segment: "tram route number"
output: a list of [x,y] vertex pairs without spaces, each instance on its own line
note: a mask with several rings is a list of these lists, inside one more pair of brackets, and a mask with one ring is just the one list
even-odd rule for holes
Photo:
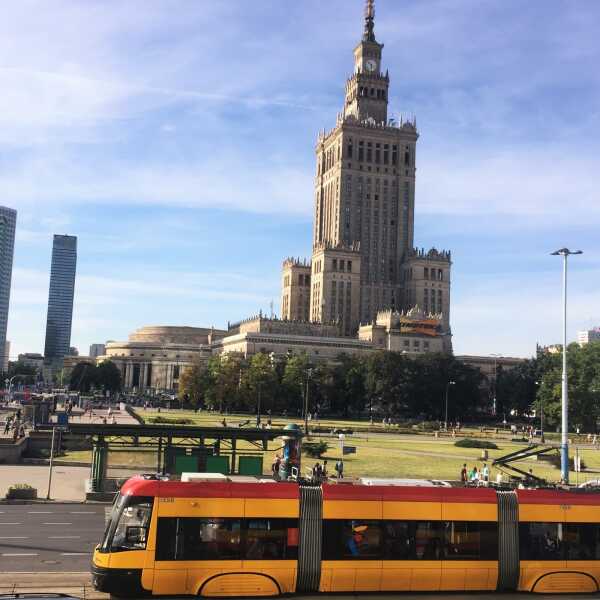
[[173,497],[161,497],[160,499],[159,497],[159,502],[164,503],[174,503],[174,501],[175,501]]
[[568,510],[572,508],[572,506],[570,505],[569,505],[564,504],[560,505],[561,509],[566,510]]

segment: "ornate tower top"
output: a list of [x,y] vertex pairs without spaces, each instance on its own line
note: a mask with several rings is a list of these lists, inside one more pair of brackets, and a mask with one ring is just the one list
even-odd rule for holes
[[374,21],[375,13],[374,0],[366,0],[365,15],[365,25],[363,37],[363,41],[376,42],[374,30]]

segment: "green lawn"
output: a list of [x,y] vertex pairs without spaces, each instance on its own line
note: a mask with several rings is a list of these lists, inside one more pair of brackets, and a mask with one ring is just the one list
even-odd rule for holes
[[[356,446],[358,453],[344,457],[346,476],[358,476],[409,478],[458,479],[462,464],[467,463],[469,470],[475,465],[482,467],[481,449],[461,448],[454,445],[455,439],[448,436],[436,439],[432,433],[422,432],[414,435],[400,434],[377,423],[368,431],[361,431],[345,437],[345,445]],[[460,437],[490,437],[498,446],[498,450],[489,450],[488,465],[491,469],[491,477],[495,480],[496,472],[491,466],[491,460],[527,446],[510,441],[510,434],[503,432],[482,434],[479,429],[465,429]],[[115,452],[109,454],[109,466],[124,465],[135,466],[143,470],[153,469],[157,459],[153,452]],[[159,416],[192,419],[197,424],[206,426],[219,425],[223,417],[214,413],[194,413],[190,411],[168,411],[162,410]],[[529,460],[520,462],[519,467],[525,470],[533,469],[533,473],[550,481],[558,481],[560,474],[559,469],[541,461]],[[337,436],[321,435],[310,439],[324,439],[329,443],[329,449],[323,459],[328,459],[331,473],[335,462],[340,456],[340,444]],[[585,449],[580,452],[583,460],[590,470],[600,472],[600,450]],[[264,457],[264,473],[270,473],[270,466],[276,452],[280,449],[281,443],[277,440],[271,443]],[[318,424],[333,428],[355,428],[358,422],[323,420]],[[67,457],[73,460],[90,461],[90,451],[67,452]],[[248,415],[227,415],[227,425],[234,426],[248,419]],[[273,418],[273,426],[283,426],[289,422],[301,423],[299,419]],[[303,456],[303,470],[304,474],[317,460],[312,458]],[[242,454],[254,447],[240,441],[237,454]],[[579,481],[598,477],[594,472],[579,473]],[[156,411],[140,411],[143,417],[159,415]],[[570,479],[574,482],[578,479],[573,472]],[[366,427],[366,422],[359,422],[362,427]]]

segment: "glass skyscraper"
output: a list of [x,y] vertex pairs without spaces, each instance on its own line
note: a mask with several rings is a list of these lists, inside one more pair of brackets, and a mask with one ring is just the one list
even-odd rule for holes
[[61,360],[69,353],[71,334],[77,255],[77,240],[76,236],[60,235],[54,235],[51,266],[47,322],[44,354],[46,361],[51,362]]
[[6,354],[7,348],[6,339],[11,283],[14,248],[16,221],[17,213],[14,209],[0,206],[0,358],[0,371],[8,361]]

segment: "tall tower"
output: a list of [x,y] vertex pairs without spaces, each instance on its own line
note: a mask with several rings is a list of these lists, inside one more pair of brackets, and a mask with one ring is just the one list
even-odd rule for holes
[[77,256],[77,237],[65,235],[54,235],[52,255],[45,346],[45,358],[48,363],[54,363],[63,359],[69,354],[71,335],[72,320],[75,280]]
[[[315,213],[313,237],[313,252],[318,248],[356,248],[360,254],[360,292],[357,296],[359,305],[356,311],[351,310],[363,324],[374,320],[378,310],[386,308],[398,309],[404,306],[402,263],[413,248],[414,226],[415,158],[418,135],[415,122],[398,122],[388,118],[389,73],[382,68],[383,45],[376,41],[374,0],[367,0],[363,36],[354,51],[354,70],[345,85],[345,102],[334,129],[317,137],[317,167],[315,185]],[[332,290],[326,288],[311,294],[311,299],[332,294]],[[318,313],[317,307],[311,306],[311,316]],[[351,324],[354,331],[359,326],[357,322]],[[313,286],[317,283],[313,273]]]
[[5,207],[0,207],[0,372],[8,362],[7,350],[10,346],[6,341],[7,327],[9,307],[14,249],[16,222],[17,212],[13,209]]

